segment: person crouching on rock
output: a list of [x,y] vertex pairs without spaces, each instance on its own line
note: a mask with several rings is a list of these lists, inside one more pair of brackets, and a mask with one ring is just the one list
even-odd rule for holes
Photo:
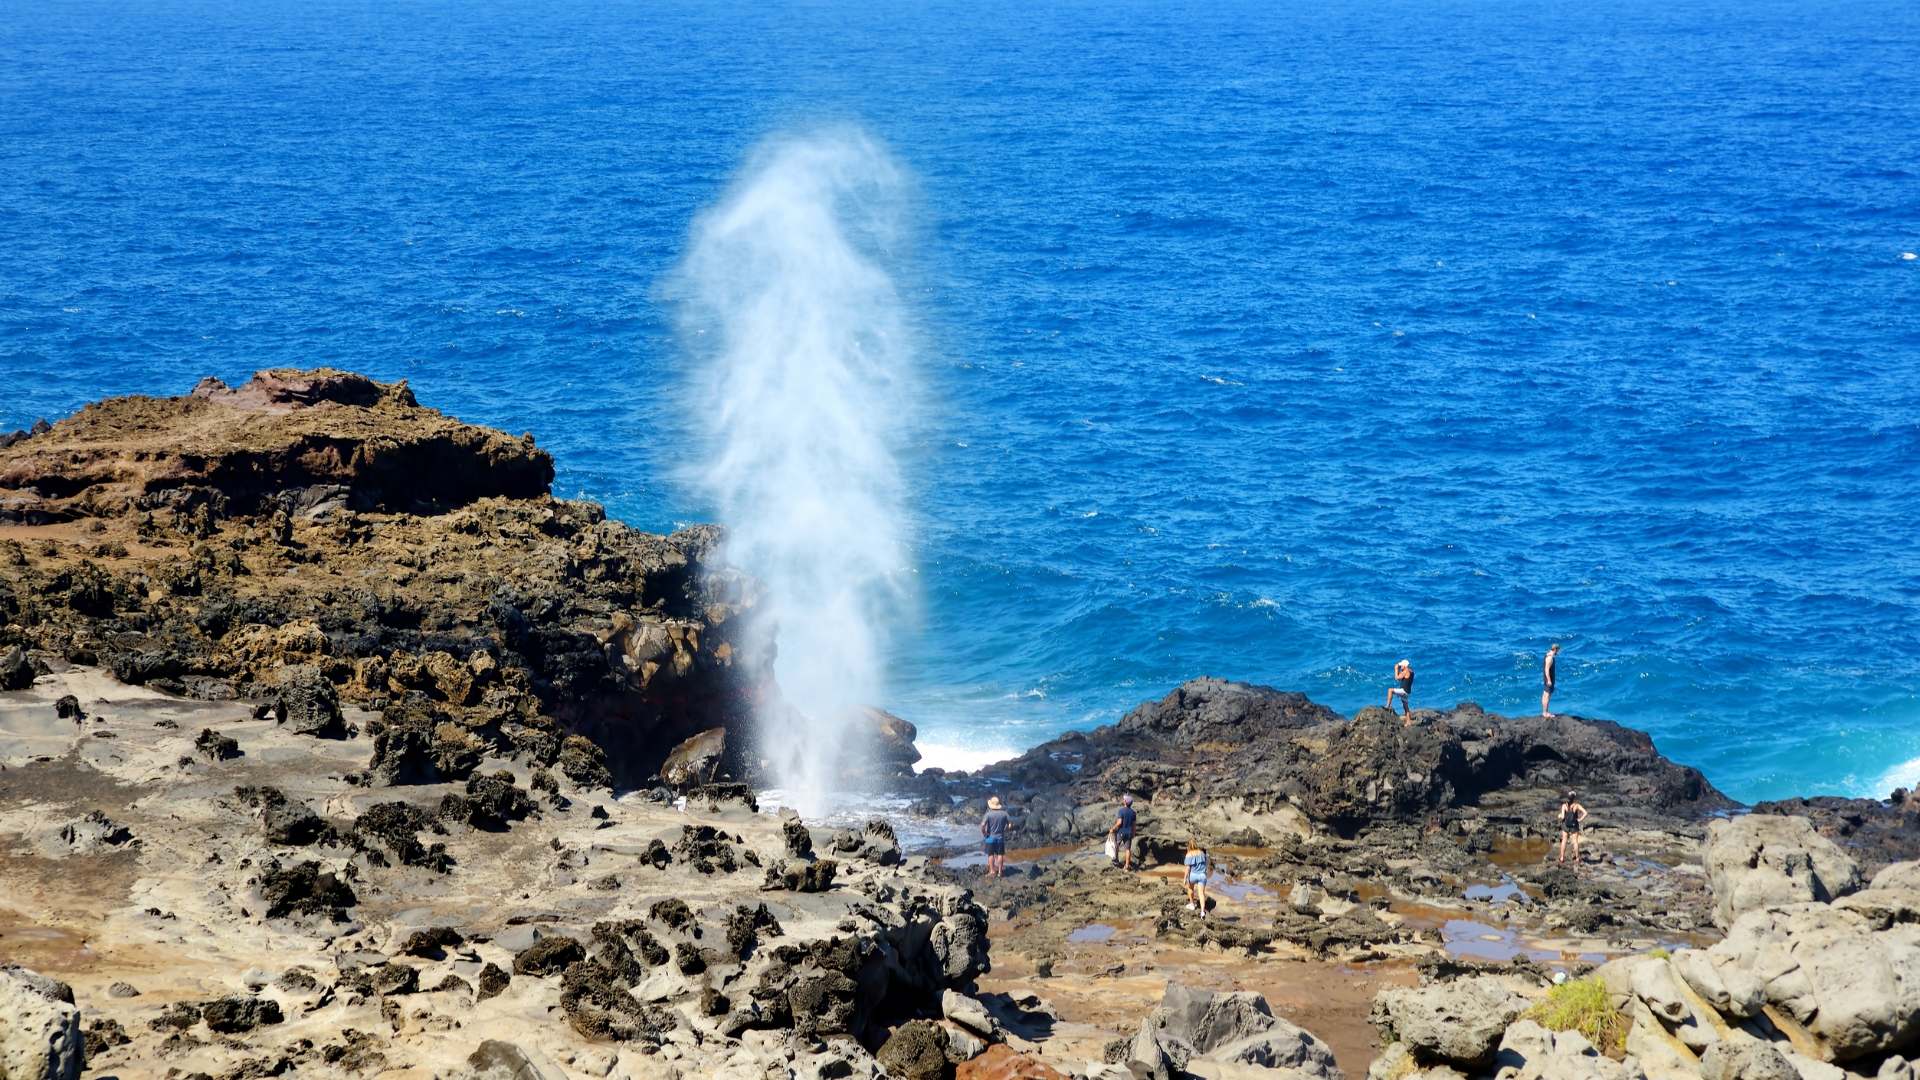
[[1572,859],[1576,864],[1580,862],[1579,847],[1582,823],[1588,815],[1587,809],[1577,801],[1577,792],[1569,790],[1559,812],[1561,832],[1560,839],[1559,862],[1564,863],[1568,861],[1569,847],[1571,847]]
[[1004,878],[1005,862],[1006,836],[1010,823],[1010,815],[1002,809],[1002,802],[997,796],[989,797],[986,812],[980,825],[984,840],[983,846],[988,862],[988,876]]
[[1410,726],[1410,692],[1414,679],[1414,673],[1409,660],[1404,659],[1395,666],[1394,677],[1397,684],[1389,689],[1386,706],[1390,712],[1396,694],[1400,697],[1406,717],[1405,726]]
[[1116,820],[1109,832],[1115,843],[1115,853],[1121,861],[1120,865],[1125,869],[1131,870],[1131,852],[1137,817],[1136,811],[1132,809],[1133,796],[1129,794],[1122,797],[1122,804],[1118,811]]
[[1186,868],[1185,884],[1189,900],[1186,909],[1198,911],[1203,919],[1207,917],[1206,885],[1208,876],[1208,856],[1200,841],[1195,837],[1190,839],[1183,862]]

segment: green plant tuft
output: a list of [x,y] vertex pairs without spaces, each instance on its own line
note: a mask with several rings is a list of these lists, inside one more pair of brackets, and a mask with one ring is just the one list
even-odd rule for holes
[[1626,1017],[1613,1007],[1610,994],[1601,979],[1591,978],[1567,981],[1552,988],[1547,997],[1530,1008],[1523,1016],[1554,1032],[1577,1030],[1603,1053],[1622,1053],[1630,1023]]
[[1670,959],[1672,954],[1669,950],[1664,947],[1656,947],[1650,951],[1649,955],[1654,958],[1659,959]]

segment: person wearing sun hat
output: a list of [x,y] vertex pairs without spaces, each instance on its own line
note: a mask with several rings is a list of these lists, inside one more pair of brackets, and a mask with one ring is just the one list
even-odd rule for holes
[[1001,800],[995,795],[988,800],[986,813],[980,825],[984,840],[983,846],[988,862],[988,876],[1004,877],[1005,865],[1006,837],[1010,822],[1010,816],[1002,808]]

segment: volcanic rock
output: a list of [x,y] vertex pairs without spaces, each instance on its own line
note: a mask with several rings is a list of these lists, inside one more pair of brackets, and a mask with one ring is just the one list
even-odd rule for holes
[[1010,807],[1023,843],[1038,844],[1099,837],[1111,827],[1118,796],[1134,794],[1143,832],[1152,832],[1149,801],[1232,809],[1166,823],[1183,839],[1189,830],[1219,840],[1253,827],[1270,843],[1284,842],[1310,819],[1349,837],[1366,828],[1422,821],[1495,795],[1510,803],[1523,792],[1531,814],[1545,822],[1567,787],[1576,782],[1618,820],[1664,825],[1734,805],[1696,771],[1661,757],[1648,736],[1607,721],[1568,717],[1500,717],[1465,704],[1449,712],[1415,710],[1414,723],[1372,706],[1348,720],[1300,694],[1209,678],[1188,681],[1161,700],[1140,705],[1114,726],[1068,734],[971,777],[930,779],[924,786],[984,798],[992,776],[1022,795],[1023,806]]
[[722,530],[700,525],[662,538],[607,521],[599,506],[550,498],[551,459],[527,438],[462,424],[416,404],[407,387],[328,370],[263,372],[237,392],[209,383],[183,398],[112,398],[57,423],[49,434],[0,449],[0,523],[47,531],[47,542],[0,544],[0,689],[23,688],[34,673],[25,650],[110,669],[118,680],[211,699],[257,700],[302,733],[342,736],[348,708],[388,712],[368,771],[376,785],[431,783],[464,777],[484,755],[521,756],[587,785],[640,784],[679,740],[716,727],[745,729],[763,698],[774,698],[767,629],[749,616],[761,587],[724,564]]
[[1482,977],[1416,989],[1387,989],[1377,996],[1369,1019],[1404,1043],[1418,1061],[1442,1063],[1465,1069],[1483,1068],[1490,1063],[1506,1029],[1525,1011],[1525,1002],[1493,978]]
[[1755,814],[1732,820],[1714,821],[1709,829],[1704,860],[1715,898],[1714,915],[1716,924],[1729,928],[1741,914],[1764,906],[1831,900],[1858,890],[1862,884],[1858,867],[1834,842],[1818,834],[1808,818]]
[[29,688],[37,675],[28,659],[24,649],[16,645],[0,652],[0,690],[17,690]]
[[876,1053],[876,1058],[891,1076],[906,1080],[940,1080],[954,1076],[954,1064],[949,1055],[949,1038],[946,1029],[930,1020],[912,1020],[898,1027]]
[[74,1005],[72,988],[15,965],[0,966],[0,1075],[10,1080],[78,1080],[84,1064],[84,1042],[79,1011]]

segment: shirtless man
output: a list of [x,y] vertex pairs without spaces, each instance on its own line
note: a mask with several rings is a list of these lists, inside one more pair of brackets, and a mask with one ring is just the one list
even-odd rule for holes
[[1541,717],[1553,719],[1554,715],[1549,710],[1550,699],[1556,684],[1556,661],[1560,646],[1557,642],[1550,646],[1543,663],[1543,690],[1541,702],[1542,706]]
[[1386,704],[1386,708],[1390,711],[1396,694],[1400,697],[1406,717],[1405,726],[1410,726],[1410,690],[1414,680],[1414,673],[1409,660],[1404,659],[1395,666],[1394,677],[1398,685],[1390,687]]

